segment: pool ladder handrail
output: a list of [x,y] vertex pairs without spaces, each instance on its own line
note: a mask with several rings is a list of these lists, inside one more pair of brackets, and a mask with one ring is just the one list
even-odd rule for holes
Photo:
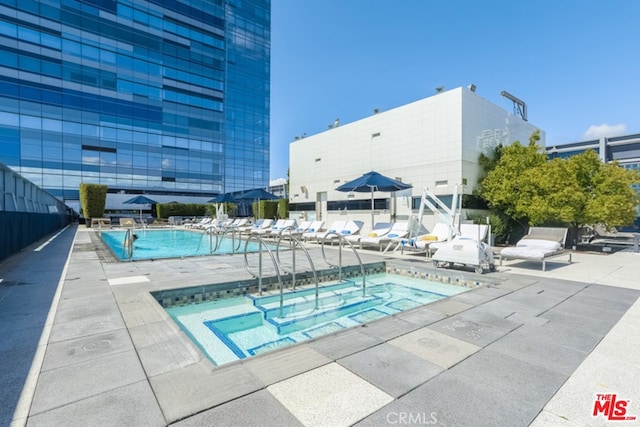
[[[325,234],[324,237],[318,240],[322,243],[321,244],[322,255],[325,262],[331,267],[339,269],[339,273],[338,280],[341,281],[342,279],[342,248],[344,242],[351,248],[357,259],[360,267],[362,278],[362,284],[363,296],[366,296],[366,280],[364,268],[362,261],[356,249],[350,241],[346,239],[343,235],[334,231],[332,231]],[[339,250],[339,265],[334,265],[327,260],[325,252],[325,243],[328,239],[325,238],[332,235],[338,236]]]
[[[240,237],[240,232],[235,228],[222,228],[212,227],[208,229],[205,229],[203,233],[196,249],[196,252],[199,251],[200,246],[203,239],[205,235],[209,235],[209,244],[210,248],[209,253],[212,254],[216,252],[219,249],[224,237],[228,235],[231,231],[232,239],[232,253],[238,252],[242,243],[242,239]],[[215,236],[215,246],[213,243],[213,236]],[[237,240],[237,246],[236,243],[236,234],[238,235]]]
[[[280,314],[282,317],[282,314],[284,299],[283,293],[284,289],[282,278],[280,272],[280,267],[272,251],[265,240],[260,235],[250,235],[245,242],[244,253],[245,267],[248,273],[258,280],[259,295],[262,295],[262,255],[263,251],[262,248],[264,247],[269,255],[274,266],[280,289]],[[247,256],[249,242],[253,239],[257,240],[260,245],[258,252],[259,260],[258,273],[257,275],[252,272],[250,268]]]
[[[318,309],[319,291],[319,281],[317,273],[311,257],[307,249],[299,238],[292,233],[294,226],[287,226],[277,232],[278,237],[276,249],[276,257],[281,269],[286,273],[291,274],[292,278],[292,289],[296,290],[296,246],[299,246],[303,251],[308,261],[313,274],[315,286],[315,308]],[[280,259],[280,246],[285,231],[290,231],[287,235],[290,239],[290,247],[292,251],[292,266],[291,271],[285,268]],[[274,233],[271,234],[275,237]]]
[[133,241],[133,232],[132,228],[128,228],[125,233],[125,237],[123,242],[123,246],[125,250],[125,256],[129,259],[131,259],[133,255],[133,248],[134,250]]

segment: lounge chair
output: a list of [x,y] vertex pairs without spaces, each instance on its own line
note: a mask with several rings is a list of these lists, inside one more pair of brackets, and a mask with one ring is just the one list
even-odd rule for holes
[[328,230],[315,238],[320,242],[321,240],[326,241],[330,241],[332,244],[334,240],[339,239],[339,236],[345,236],[343,237],[359,234],[364,223],[361,221],[352,221],[350,220],[345,222],[344,226],[340,229]]
[[241,227],[240,231],[243,233],[251,233],[254,231],[258,230],[267,229],[271,227],[274,223],[273,219],[258,219],[254,224],[248,227]]
[[191,224],[189,228],[194,228],[201,229],[208,225],[212,222],[212,218],[210,217],[207,217],[203,218],[199,221],[193,224]]
[[228,228],[239,229],[242,227],[246,226],[249,222],[250,221],[246,218],[236,218],[229,226],[228,224]]
[[221,218],[212,221],[212,222],[204,227],[205,230],[209,232],[215,232],[219,231],[221,232],[225,232],[229,230],[240,230],[240,228],[246,226],[249,221],[245,218],[240,218],[232,220],[230,219]]
[[264,221],[262,225],[262,226],[256,229],[251,230],[250,233],[256,235],[265,235],[271,233],[272,230],[277,230],[281,229],[284,225],[286,220],[282,219],[276,221],[276,223],[270,226],[264,226]]
[[359,243],[363,238],[368,237],[372,238],[384,236],[390,232],[392,224],[388,222],[380,222],[375,224],[372,230],[366,235],[359,235],[361,234],[351,235],[346,237],[347,240],[354,244]]
[[320,220],[316,221],[312,221],[311,223],[305,230],[301,231],[296,230],[295,232],[292,232],[292,234],[297,235],[299,238],[306,239],[305,236],[309,236],[314,235],[320,231],[324,225],[324,221],[318,221]]
[[280,235],[285,231],[290,231],[296,228],[297,227],[297,223],[295,219],[286,219],[279,225],[277,225],[271,228],[268,234],[270,236],[275,237]]
[[132,218],[119,218],[119,226],[121,227],[130,228],[134,228],[136,224],[135,220]]
[[311,225],[313,221],[303,221],[296,227],[287,230],[283,230],[281,234],[285,237],[293,235],[300,235],[308,230]]
[[569,265],[572,261],[572,256],[571,252],[565,251],[564,246],[568,229],[566,228],[540,227],[530,227],[528,234],[521,239],[515,246],[502,249],[499,255],[501,266],[503,259],[509,260],[510,259],[536,261],[542,263],[542,271],[545,271],[547,260],[553,258],[564,255],[568,255],[568,259]]
[[316,231],[303,233],[303,238],[305,241],[312,240],[317,240],[322,237],[331,232],[335,232],[341,230],[345,227],[346,221],[341,220],[339,221],[335,221],[325,230],[320,229]]
[[395,222],[387,233],[379,236],[367,236],[360,239],[360,247],[369,246],[378,246],[379,251],[383,251],[383,247],[385,247],[384,251],[386,252],[392,243],[396,242],[400,239],[406,238],[409,233],[409,226],[408,222]]
[[453,235],[458,233],[454,232],[447,223],[436,223],[430,233],[419,235],[410,239],[403,239],[401,242],[401,253],[404,252],[405,247],[411,249],[416,252],[426,252],[428,257],[430,254],[430,246],[433,244],[445,242],[451,239]]
[[601,224],[597,224],[591,228],[592,232],[585,243],[596,246],[629,246],[634,245],[634,236],[639,233],[627,232],[623,232],[619,231],[615,228],[608,229]]

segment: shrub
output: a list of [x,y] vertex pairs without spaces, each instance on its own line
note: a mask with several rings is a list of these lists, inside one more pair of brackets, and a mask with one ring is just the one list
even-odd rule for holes
[[106,196],[108,189],[107,185],[81,183],[79,188],[80,200],[82,208],[82,212],[85,218],[85,223],[88,228],[91,224],[91,218],[100,218],[104,216],[106,200]]

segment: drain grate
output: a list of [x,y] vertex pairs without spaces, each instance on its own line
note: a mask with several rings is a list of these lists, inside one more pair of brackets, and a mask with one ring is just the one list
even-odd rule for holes
[[106,245],[96,233],[90,233],[91,244],[81,244],[84,245],[89,245],[92,251],[96,252],[99,260],[104,263],[117,263],[118,261]]

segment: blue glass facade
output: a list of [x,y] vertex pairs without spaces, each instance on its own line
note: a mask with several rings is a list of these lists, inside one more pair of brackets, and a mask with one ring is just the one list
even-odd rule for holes
[[180,195],[206,195],[267,186],[269,172],[270,0],[63,0],[59,1],[0,0],[0,160],[37,185],[63,199],[77,199],[80,182],[107,184],[111,191],[144,191]]

